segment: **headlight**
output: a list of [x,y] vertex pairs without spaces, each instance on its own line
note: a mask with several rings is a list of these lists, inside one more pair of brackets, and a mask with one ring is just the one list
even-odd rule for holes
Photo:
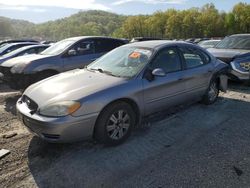
[[14,65],[11,69],[11,73],[15,74],[16,73],[22,73],[22,72],[26,66],[27,64],[22,63],[20,64]]
[[237,71],[245,74],[249,72],[250,68],[250,62],[238,62],[234,61],[230,63],[233,69]]
[[80,107],[81,106],[79,102],[73,101],[65,101],[61,102],[53,103],[52,104],[42,107],[39,109],[39,113],[42,115],[46,116],[57,117],[66,116],[71,114],[78,110]]
[[243,62],[245,63],[240,63],[240,66],[244,69],[248,71],[250,70],[250,62]]

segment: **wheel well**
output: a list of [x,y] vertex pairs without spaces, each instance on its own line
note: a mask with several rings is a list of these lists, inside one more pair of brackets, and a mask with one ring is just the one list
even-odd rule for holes
[[[124,102],[130,105],[135,113],[136,113],[136,124],[137,126],[139,122],[140,124],[140,111],[138,106],[136,102],[131,99],[125,98],[121,98],[119,99],[118,99],[109,103],[103,108],[99,114],[95,124],[95,126],[97,122],[100,115],[106,108],[115,103],[122,102]],[[96,125],[94,128],[93,136],[95,135],[95,131]]]

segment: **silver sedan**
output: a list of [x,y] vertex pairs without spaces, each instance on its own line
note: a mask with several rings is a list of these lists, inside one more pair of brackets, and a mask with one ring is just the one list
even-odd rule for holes
[[102,143],[112,145],[119,144],[128,138],[134,126],[140,123],[142,119],[152,113],[163,110],[172,106],[178,105],[194,99],[200,99],[206,104],[211,104],[215,102],[219,94],[219,90],[226,91],[227,87],[227,65],[214,57],[204,49],[194,45],[182,42],[158,41],[149,41],[129,44],[118,48],[108,53],[88,66],[84,69],[78,69],[57,75],[32,85],[23,93],[22,97],[18,100],[16,105],[19,116],[21,120],[28,129],[43,139],[52,142],[70,142],[83,139],[94,138]]

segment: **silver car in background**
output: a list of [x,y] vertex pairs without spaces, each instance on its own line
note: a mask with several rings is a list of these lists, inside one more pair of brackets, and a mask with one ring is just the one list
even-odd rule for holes
[[172,106],[179,105],[191,100],[201,100],[206,104],[211,104],[215,102],[219,94],[219,90],[226,91],[227,87],[227,65],[219,60],[216,59],[205,50],[195,45],[182,42],[160,41],[152,41],[133,43],[120,47],[108,53],[88,66],[84,69],[79,69],[60,74],[34,84],[28,88],[17,102],[16,106],[20,119],[29,130],[45,140],[52,142],[70,142],[83,139],[94,138],[102,143],[113,145],[122,143],[130,134],[133,127],[140,123],[142,118],[156,112],[161,111]]

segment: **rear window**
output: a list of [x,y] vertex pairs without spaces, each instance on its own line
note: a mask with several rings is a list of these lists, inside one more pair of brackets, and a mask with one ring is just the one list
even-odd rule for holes
[[101,53],[108,52],[126,43],[123,42],[123,41],[111,39],[96,39],[95,44],[95,49],[96,53]]
[[197,67],[205,65],[209,63],[210,61],[210,57],[204,52],[200,50],[192,48],[181,48],[181,51],[186,64],[186,68],[188,69]]

